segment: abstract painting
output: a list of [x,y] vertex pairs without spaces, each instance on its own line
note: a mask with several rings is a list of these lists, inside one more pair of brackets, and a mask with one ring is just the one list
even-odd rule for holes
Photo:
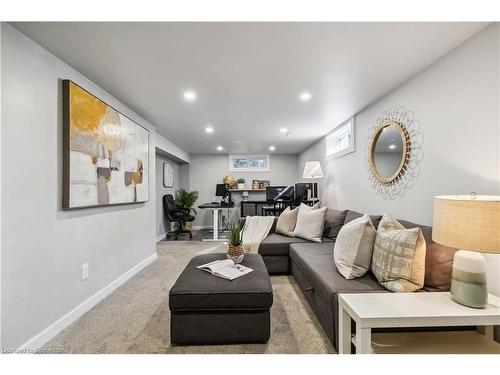
[[163,165],[163,183],[164,187],[168,188],[172,188],[174,184],[174,167],[171,163],[164,162]]
[[130,119],[70,80],[63,80],[63,209],[69,209],[130,203],[144,202],[148,200],[149,192],[148,176],[149,158],[149,131]]

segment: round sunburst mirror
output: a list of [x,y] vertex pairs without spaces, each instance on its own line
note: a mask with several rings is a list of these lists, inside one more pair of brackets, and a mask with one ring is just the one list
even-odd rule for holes
[[404,126],[396,120],[388,120],[381,123],[374,133],[371,143],[370,150],[370,165],[373,176],[381,183],[390,184],[400,176],[404,171],[409,158],[410,142],[408,134]]
[[423,158],[423,135],[420,131],[420,122],[414,118],[413,112],[408,110],[404,107],[393,107],[376,119],[370,129],[366,145],[364,158],[366,171],[369,179],[377,194],[386,199],[393,199],[404,196],[406,190],[410,189],[420,170],[420,163]]

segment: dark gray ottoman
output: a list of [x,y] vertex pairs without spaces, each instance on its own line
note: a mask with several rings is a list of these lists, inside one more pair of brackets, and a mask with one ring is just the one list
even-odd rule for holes
[[242,265],[252,268],[253,272],[231,281],[214,276],[195,267],[219,259],[226,259],[226,255],[220,253],[200,255],[192,258],[169,292],[169,305],[171,313],[171,343],[175,345],[247,343],[260,343],[267,342],[270,336],[270,311],[273,301],[272,285],[266,268],[261,256],[257,254],[247,254],[243,260]]

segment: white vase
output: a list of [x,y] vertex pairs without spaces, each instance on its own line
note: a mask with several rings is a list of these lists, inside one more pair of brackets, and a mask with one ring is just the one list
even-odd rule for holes
[[243,183],[238,183],[238,188],[239,190],[243,190],[245,188],[245,184]]
[[244,254],[236,256],[232,256],[228,254],[226,254],[228,259],[233,260],[235,264],[237,264],[241,263],[244,257]]

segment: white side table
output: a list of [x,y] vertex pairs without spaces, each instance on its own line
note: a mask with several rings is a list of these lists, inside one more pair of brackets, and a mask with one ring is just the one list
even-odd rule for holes
[[427,293],[366,293],[348,294],[344,293],[339,295],[339,354],[351,354],[351,318],[356,322],[355,346],[357,354],[371,354],[371,328],[428,327],[435,326],[481,326],[500,325],[500,298],[490,294],[487,307],[483,309],[476,309],[464,306],[452,301],[448,292],[431,292]]

